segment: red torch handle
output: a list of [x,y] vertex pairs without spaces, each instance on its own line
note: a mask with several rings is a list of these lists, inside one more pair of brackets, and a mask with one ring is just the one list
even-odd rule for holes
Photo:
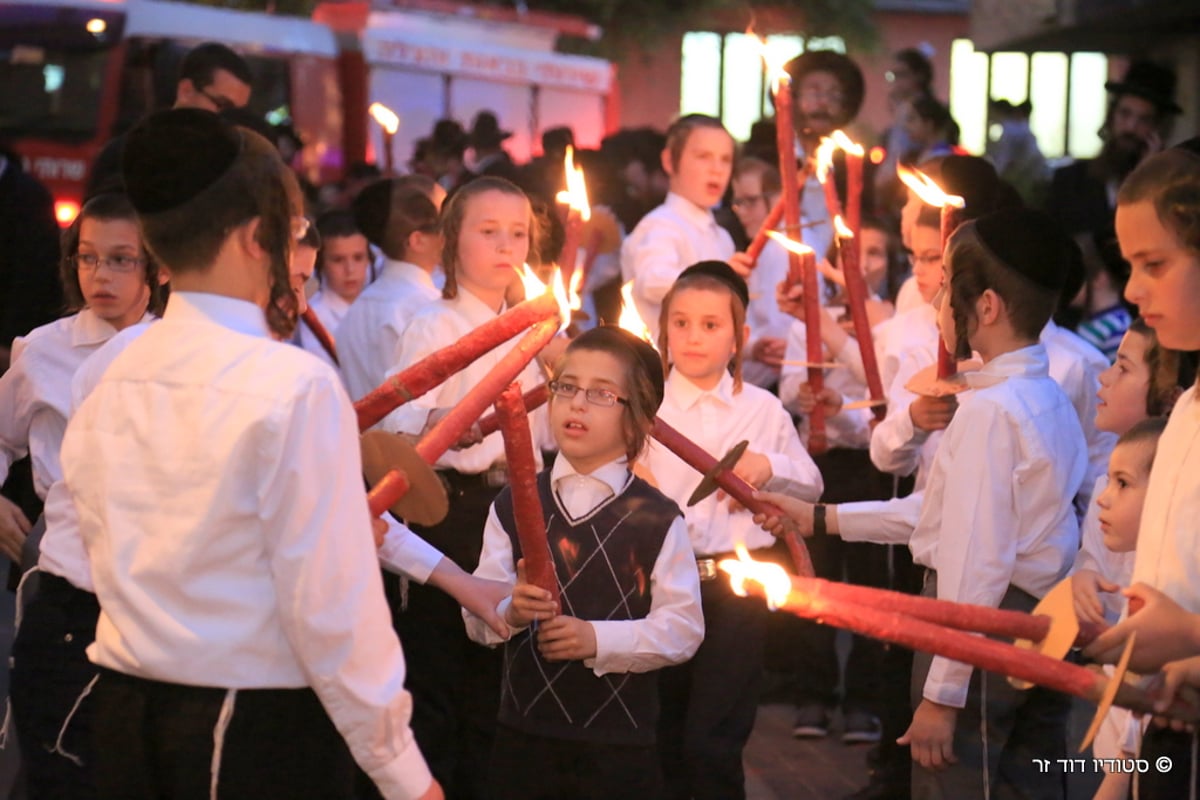
[[[846,282],[846,291],[856,339],[860,350],[870,396],[873,401],[883,401],[884,392],[872,335],[871,327],[866,308],[867,288],[860,262],[859,239],[841,239],[841,252],[843,271]],[[882,405],[874,405],[873,410],[876,419],[882,420],[886,414],[886,407]]]
[[[650,434],[678,457],[702,475],[708,475],[718,463],[717,459],[657,416]],[[723,470],[715,474],[716,484],[753,513],[784,517],[782,510],[771,504],[755,499],[753,487],[730,470]],[[815,574],[806,546],[794,533],[784,537],[798,575],[810,577]]]
[[559,588],[552,554],[549,546],[544,515],[539,496],[531,432],[519,384],[512,384],[496,398],[495,407],[504,443],[518,539],[525,562],[525,573],[527,581],[550,592],[555,603],[559,598]]
[[559,318],[555,315],[536,324],[463,398],[422,437],[414,449],[423,460],[432,465],[452,446],[459,440],[467,429],[478,420],[486,407],[492,403],[542,349],[559,330]]
[[768,232],[776,229],[783,218],[784,212],[784,202],[782,193],[771,209],[746,251],[752,262],[756,262],[768,240]]
[[379,482],[372,486],[367,495],[370,513],[373,518],[382,516],[387,510],[405,496],[411,488],[407,477],[403,471],[392,469]]
[[[525,413],[531,412],[547,402],[549,397],[549,386],[545,383],[540,383],[536,386],[523,394],[523,398]],[[497,413],[491,413],[479,419],[479,426],[481,434],[485,437],[501,429]]]
[[[944,256],[948,240],[954,231],[961,223],[963,219],[963,209],[948,202],[941,207],[941,239]],[[944,379],[953,376],[957,371],[957,361],[954,354],[949,351],[939,334],[937,378]]]
[[558,265],[561,270],[565,280],[569,281],[571,275],[576,265],[581,239],[583,221],[578,211],[568,206],[564,217],[560,214],[564,228],[564,241],[559,254]]
[[429,355],[393,376],[354,404],[361,432],[376,424],[396,408],[428,392],[487,352],[538,322],[557,317],[559,311],[557,302],[551,293],[547,293],[523,302],[454,343]]
[[334,338],[317,316],[314,310],[309,305],[301,315],[301,320],[310,329],[322,348],[330,357],[335,365],[339,363]]
[[1096,702],[1102,694],[1106,681],[1103,676],[1088,669],[1006,643],[939,626],[904,614],[808,593],[793,581],[793,588],[783,608],[791,613],[913,649],[931,653],[993,672],[1023,680]]

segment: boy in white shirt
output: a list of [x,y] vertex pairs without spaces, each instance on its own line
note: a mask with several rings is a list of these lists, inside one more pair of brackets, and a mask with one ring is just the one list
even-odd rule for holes
[[[985,365],[968,378],[974,390],[963,400],[938,447],[910,543],[915,561],[931,569],[924,594],[942,599],[1027,611],[1069,571],[1080,538],[1072,503],[1086,472],[1086,449],[1078,419],[1068,398],[1049,376],[1047,354],[1037,341],[1061,290],[1072,244],[1043,213],[1008,209],[962,225],[949,240],[938,318],[942,338],[956,355],[978,351]],[[1040,777],[1029,759],[1064,757],[1069,698],[1037,688],[1023,693],[964,664],[918,652],[913,668],[914,721],[900,741],[911,745],[914,763],[913,794],[933,798],[972,798],[1007,790],[1026,797],[1062,798],[1063,784]],[[817,506],[818,527],[851,540],[876,540],[880,533],[867,517],[839,519],[836,508]],[[812,528],[812,511],[779,497],[806,525]]]
[[666,146],[662,154],[663,167],[669,177],[669,190],[665,201],[641,220],[621,247],[622,281],[633,281],[633,295],[638,312],[656,341],[662,300],[682,271],[694,263],[707,260],[726,261],[744,278],[750,274],[749,260],[744,253],[736,253],[732,237],[716,222],[711,210],[724,196],[732,174],[735,142],[719,120],[702,114],[690,114],[677,119],[668,130]]
[[392,631],[378,573],[357,448],[345,446],[356,434],[354,416],[336,373],[308,355],[270,338],[265,311],[293,302],[288,274],[291,240],[305,231],[295,223],[300,198],[294,178],[267,141],[203,111],[173,109],[143,121],[127,138],[124,168],[127,190],[140,216],[146,243],[171,275],[174,291],[163,319],[119,355],[68,426],[62,459],[102,610],[89,656],[102,672],[92,692],[98,745],[95,772],[99,797],[188,797],[207,785],[213,798],[260,796],[264,785],[280,796],[352,797],[353,757],[388,798],[442,797],[411,737],[403,655]]
[[382,384],[399,357],[402,336],[412,316],[442,296],[432,277],[441,260],[443,239],[438,229],[438,216],[447,192],[429,178],[417,174],[382,180],[367,186],[354,201],[354,221],[370,243],[381,250],[384,257],[379,277],[364,289],[345,314],[336,332],[341,370],[351,399],[358,400]]

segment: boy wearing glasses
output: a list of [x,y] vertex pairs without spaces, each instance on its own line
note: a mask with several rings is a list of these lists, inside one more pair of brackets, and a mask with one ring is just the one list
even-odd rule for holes
[[[495,797],[592,798],[661,796],[662,785],[655,743],[659,709],[659,669],[691,659],[705,635],[698,575],[685,522],[676,504],[631,472],[630,466],[643,450],[664,393],[663,367],[651,345],[616,327],[600,327],[583,333],[570,344],[550,383],[549,421],[560,452],[552,468],[539,474],[537,483],[560,599],[556,605],[547,590],[527,582],[509,488],[502,490],[489,511],[477,576],[502,581],[514,588],[496,609],[509,626],[498,720],[501,729],[493,747],[488,786]],[[495,645],[505,641],[479,618],[465,612],[468,634],[479,643]]]

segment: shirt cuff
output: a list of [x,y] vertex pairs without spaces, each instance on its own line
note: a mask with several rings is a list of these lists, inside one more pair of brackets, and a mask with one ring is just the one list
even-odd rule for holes
[[628,672],[630,667],[628,655],[634,651],[635,641],[632,628],[626,621],[590,621],[596,639],[596,657],[584,660],[584,666],[592,670],[597,677],[610,673]]
[[[923,698],[943,705],[962,709],[966,704],[971,676],[974,669],[971,665],[953,661],[936,655],[932,661],[924,687]],[[1004,680],[1003,676],[995,676],[994,680]]]
[[385,800],[410,800],[420,797],[428,791],[433,781],[433,777],[414,739],[412,739],[408,747],[389,763],[371,770],[368,774],[379,790]]
[[384,515],[388,528],[383,544],[378,550],[378,558],[386,570],[403,575],[421,584],[425,584],[443,556],[439,550],[390,516]]

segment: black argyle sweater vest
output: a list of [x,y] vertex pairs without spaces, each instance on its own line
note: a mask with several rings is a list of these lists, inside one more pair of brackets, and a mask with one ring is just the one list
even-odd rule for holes
[[[571,520],[558,502],[550,483],[549,469],[538,475],[538,489],[560,590],[562,614],[590,621],[644,619],[651,607],[651,574],[672,521],[681,514],[676,504],[641,479],[633,476],[619,495],[611,498],[581,519]],[[599,743],[648,745],[654,743],[658,712],[657,673],[610,673],[599,677],[581,661],[553,662],[544,661],[536,649],[534,626],[515,636],[505,646],[499,722],[533,735]],[[522,556],[514,521],[511,491],[506,487],[497,498],[494,505],[499,521],[510,537],[515,561]]]

